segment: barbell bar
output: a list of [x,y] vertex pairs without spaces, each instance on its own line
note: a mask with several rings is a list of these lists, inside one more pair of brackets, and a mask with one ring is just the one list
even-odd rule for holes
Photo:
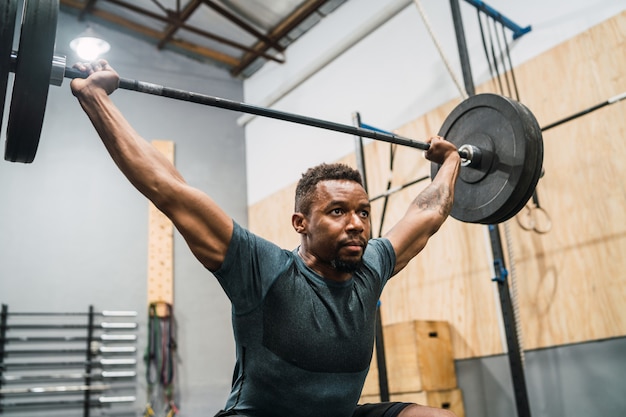
[[[529,109],[519,102],[494,94],[479,94],[462,101],[446,119],[438,134],[456,145],[463,162],[455,190],[455,201],[450,215],[464,222],[491,224],[506,221],[522,209],[532,194],[542,171],[543,155],[543,142],[538,124]],[[59,0],[24,0],[24,5],[18,50],[0,54],[0,89],[11,71],[15,74],[6,138],[5,159],[14,162],[31,163],[34,159],[40,138],[49,85],[61,85],[64,78],[85,78],[87,74],[65,66],[65,57],[54,56],[54,43],[59,5]],[[123,89],[301,124],[428,151],[430,144],[391,133],[353,126],[252,105],[227,99],[171,88],[147,82],[121,78],[119,87]],[[1,24],[11,25],[15,20],[17,0],[7,0],[0,14]],[[13,30],[2,30],[0,45],[13,45]],[[436,175],[440,165],[432,163],[431,176]]]
[[[429,150],[429,144],[391,133],[383,132],[379,130],[371,130],[306,116],[248,104],[223,98],[168,87],[152,83],[132,79],[120,78],[118,88],[136,92],[229,110],[242,112],[295,123],[373,139],[423,150]],[[88,74],[73,68],[65,66],[66,58],[61,56],[54,56],[52,63],[53,70],[50,84],[56,85],[58,74],[62,70],[61,77],[70,79],[81,78],[87,78]],[[468,145],[464,148],[459,150],[459,155],[470,164],[473,157],[472,152],[479,153],[480,149],[473,149]],[[27,154],[23,156],[19,153],[14,157],[8,157],[13,162],[32,162],[34,155]],[[11,72],[16,72],[17,52],[14,51],[11,55]]]

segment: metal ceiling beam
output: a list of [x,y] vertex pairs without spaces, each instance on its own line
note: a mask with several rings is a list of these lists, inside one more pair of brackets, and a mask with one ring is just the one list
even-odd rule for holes
[[[173,18],[160,15],[125,2],[120,0],[107,0],[108,2],[135,12],[162,22],[171,24],[172,25],[177,25],[181,28],[212,40],[246,52],[260,55],[267,59],[282,63],[285,61],[270,54],[265,53],[265,51],[259,53],[254,49],[245,45],[240,44],[231,40],[186,24],[185,23]],[[159,38],[162,36],[162,33]]]
[[196,9],[200,6],[201,2],[198,0],[193,0],[188,3],[182,11],[177,10],[176,15],[176,23],[170,23],[169,27],[166,30],[161,40],[158,44],[158,48],[162,49],[166,43],[170,41],[176,32],[187,20]]
[[[275,42],[288,35],[287,34],[315,12],[329,0],[308,0],[299,7],[285,19],[276,26],[267,36]],[[258,56],[262,56],[271,46],[271,44],[260,41],[252,47],[255,52],[245,54],[238,65],[231,70],[231,75],[236,76],[240,75],[242,71],[250,65]]]
[[[233,67],[239,65],[239,60],[227,54],[184,41],[178,40],[171,40],[170,45],[175,48],[191,54],[210,59],[217,62],[227,65],[229,67]],[[162,33],[147,27],[143,26],[114,14],[98,9],[93,9],[90,14],[97,18],[124,28],[128,29],[133,32],[158,41],[161,37]],[[66,7],[78,10],[83,10],[84,4],[78,0],[61,0],[61,4]]]
[[255,28],[233,13],[211,0],[202,0],[203,3],[242,29],[255,37],[260,41],[266,42],[279,52],[283,52],[285,48],[277,43],[275,40],[271,39],[264,34],[255,29]]
[[79,14],[79,21],[83,21],[86,14],[90,13],[93,8],[94,7],[97,0],[88,0],[85,5],[82,9]]

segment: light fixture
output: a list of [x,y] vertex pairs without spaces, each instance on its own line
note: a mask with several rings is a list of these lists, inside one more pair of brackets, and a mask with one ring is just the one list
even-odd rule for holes
[[86,30],[70,42],[70,46],[82,60],[93,61],[100,57],[103,54],[109,51],[110,47],[109,43],[99,37],[89,25]]

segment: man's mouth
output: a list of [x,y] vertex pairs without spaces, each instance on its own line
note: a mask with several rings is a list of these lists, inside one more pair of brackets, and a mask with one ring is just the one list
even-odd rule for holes
[[361,252],[365,246],[363,242],[357,241],[350,241],[343,244],[341,246],[345,248],[351,252]]

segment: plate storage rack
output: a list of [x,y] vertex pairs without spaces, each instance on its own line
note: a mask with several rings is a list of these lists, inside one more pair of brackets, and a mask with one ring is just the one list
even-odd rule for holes
[[136,312],[104,310],[97,313],[91,305],[86,312],[13,312],[3,303],[0,313],[0,415],[26,417],[31,416],[117,416],[136,415],[137,331]]

